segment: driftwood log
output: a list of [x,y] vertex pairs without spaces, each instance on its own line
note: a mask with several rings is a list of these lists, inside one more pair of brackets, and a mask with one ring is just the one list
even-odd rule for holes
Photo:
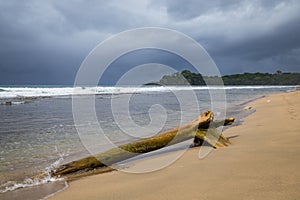
[[217,121],[213,121],[214,116],[213,112],[209,111],[205,111],[198,119],[193,121],[190,123],[183,126],[180,126],[168,131],[145,139],[138,140],[128,144],[122,145],[117,148],[112,149],[97,155],[91,156],[78,160],[62,165],[52,172],[51,176],[59,176],[66,175],[83,170],[87,170],[96,168],[101,167],[105,167],[113,164],[130,158],[138,155],[142,153],[145,153],[160,149],[167,146],[185,141],[194,138],[195,145],[201,145],[204,141],[215,148],[227,146],[230,144],[229,140],[221,134],[217,127],[222,126],[230,125],[234,122],[235,118],[230,118],[222,120]]

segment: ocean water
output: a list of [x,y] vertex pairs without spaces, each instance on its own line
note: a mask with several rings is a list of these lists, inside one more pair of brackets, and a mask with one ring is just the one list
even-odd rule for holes
[[[47,182],[57,181],[48,175],[42,179],[31,178],[38,174],[49,172],[60,164],[89,155],[89,153],[82,143],[74,124],[72,108],[72,96],[75,88],[64,86],[0,86],[0,193],[6,193],[18,188],[41,184]],[[210,92],[217,94],[222,92],[226,93],[226,102],[218,98],[214,100],[215,105],[222,105],[226,103],[226,116],[237,118],[238,125],[244,117],[252,112],[243,109],[249,101],[271,94],[296,90],[294,86],[228,86],[224,88],[217,87],[209,88],[201,86],[194,87],[109,87],[79,88],[81,97],[93,95],[95,99],[95,108],[99,124],[110,140],[117,144],[127,143],[132,137],[124,134],[124,130],[135,131],[131,123],[127,123],[127,113],[122,106],[115,105],[117,112],[113,113],[111,108],[114,102],[126,102],[130,113],[130,120],[141,127],[149,125],[151,117],[160,118],[162,109],[166,117],[160,132],[193,120],[207,109],[219,110],[212,107]],[[188,96],[192,90],[195,94],[200,108],[195,110]],[[148,113],[154,105],[159,111]],[[185,106],[180,105],[182,100],[178,97],[183,97]],[[89,122],[80,125],[86,127],[90,126]],[[216,112],[216,119],[221,114]],[[143,131],[135,134],[144,135]],[[184,120],[180,121],[183,114]],[[123,99],[130,101],[121,101]]]

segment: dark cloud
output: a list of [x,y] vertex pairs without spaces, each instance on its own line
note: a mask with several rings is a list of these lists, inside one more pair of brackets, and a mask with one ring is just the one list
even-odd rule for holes
[[211,12],[219,11],[219,10],[223,11],[237,8],[238,6],[241,2],[234,0],[230,0],[224,1],[220,0],[208,1],[204,1],[186,0],[182,1],[178,0],[166,0],[168,1],[164,1],[164,3],[167,7],[167,12],[170,17],[179,20],[190,20],[192,19],[208,13]]
[[[145,67],[154,67],[158,64],[164,65],[174,69],[175,70],[171,72],[177,71],[181,71],[183,67],[190,70],[195,71],[192,65],[183,58],[179,56],[169,52],[161,50],[153,49],[145,49],[141,50],[138,50],[130,52],[120,57],[113,62],[107,69],[100,80],[100,84],[107,85],[112,84],[110,83],[116,84],[120,80],[122,76],[126,75],[127,71],[131,68],[145,65],[151,63],[150,65]],[[135,77],[136,80],[125,80],[121,83],[128,84],[135,83],[142,84],[146,82],[154,82],[160,79],[163,75],[167,74],[171,74],[168,69],[162,71],[162,69],[157,67],[156,68],[157,70],[161,69],[161,71],[162,72],[156,71],[151,74],[151,70],[152,71],[156,69],[151,69],[149,73],[148,69],[144,72],[149,74],[143,77]],[[137,72],[136,76],[138,76],[139,73]]]
[[[63,0],[59,1],[41,1],[33,0],[23,1],[12,0],[8,1],[0,1],[0,84],[72,84],[77,70],[85,57],[98,43],[111,36],[127,29],[148,26],[166,27],[180,31],[190,36],[202,44],[215,61],[223,74],[240,73],[247,71],[253,72],[258,71],[273,72],[279,70],[300,72],[300,24],[300,2],[296,0],[281,1],[277,0],[271,1],[256,0],[252,1],[218,0],[213,1],[173,0],[166,0],[156,1],[152,0],[138,1],[132,0],[126,1],[99,1],[93,0],[89,1],[77,0],[71,2]],[[148,62],[152,58],[165,64],[176,66],[175,69],[180,70],[181,61],[169,56],[162,58],[157,54],[150,55],[137,56],[119,60],[118,65],[123,65],[122,70],[116,70],[109,75],[114,76],[113,80],[120,76],[121,71],[125,71],[134,64]]]
[[115,4],[111,1],[94,1],[96,0],[89,1],[85,1],[78,1],[72,6],[66,6],[67,1],[59,1],[55,3],[54,7],[72,27],[76,28],[78,32],[79,31],[92,30],[104,32],[113,32],[127,29],[136,26],[138,22],[138,18],[135,17],[130,11],[123,8],[117,4]]
[[[209,23],[203,24],[199,27],[200,31],[193,36],[205,46],[220,68],[221,72],[228,74],[231,73],[241,73],[247,71],[253,72],[258,71],[273,72],[277,69],[285,71],[299,71],[299,61],[297,53],[300,47],[300,25],[296,22],[300,20],[299,7],[299,3],[292,1],[281,2],[279,1],[253,1],[252,3],[245,1],[239,3],[238,8],[235,4],[235,10],[227,9],[221,10],[218,6],[215,8],[217,14],[208,14],[204,13],[203,16],[199,15],[196,21],[201,22],[201,18],[207,19]],[[227,8],[231,7],[229,4]]]

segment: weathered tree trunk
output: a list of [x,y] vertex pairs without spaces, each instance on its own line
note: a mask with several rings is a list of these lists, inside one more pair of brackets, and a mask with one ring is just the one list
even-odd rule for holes
[[61,166],[52,173],[52,175],[57,176],[65,175],[73,173],[81,170],[92,169],[99,167],[109,166],[110,165],[127,159],[138,155],[142,153],[145,153],[160,149],[167,146],[185,141],[192,138],[195,138],[194,141],[196,143],[200,141],[201,145],[203,141],[204,141],[211,145],[215,148],[226,146],[230,144],[229,140],[220,133],[216,128],[220,126],[224,126],[232,124],[234,122],[234,118],[230,118],[223,120],[217,121],[213,121],[214,114],[210,111],[205,111],[199,118],[186,125],[178,127],[158,135],[149,138],[143,139],[127,144],[112,149],[94,156],[92,156],[68,163]]

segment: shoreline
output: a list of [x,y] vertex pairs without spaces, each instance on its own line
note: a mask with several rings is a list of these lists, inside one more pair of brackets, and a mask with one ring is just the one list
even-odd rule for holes
[[[222,133],[226,132],[225,131],[234,127],[241,126],[243,125],[245,119],[256,112],[256,110],[252,108],[249,109],[247,108],[249,104],[254,103],[259,100],[263,98],[266,98],[271,95],[261,95],[263,96],[256,97],[252,99],[248,100],[237,105],[235,106],[239,106],[241,109],[238,115],[241,118],[235,118],[235,122],[232,125],[228,126],[223,126],[222,129]],[[109,167],[99,167],[101,168],[96,168],[92,170],[84,171],[80,171],[73,174],[70,174],[66,176],[66,183],[68,183],[79,180],[83,178],[100,174],[109,173],[114,171],[118,171],[119,170]],[[141,157],[146,157],[164,156],[169,153],[164,152],[158,153],[153,152],[145,153],[147,154],[155,154],[152,156],[139,156],[127,159],[130,160],[137,160],[137,161],[145,159],[146,158],[138,158]],[[121,163],[127,163],[127,160],[123,160],[125,161],[121,161]],[[191,147],[194,148],[199,149],[199,147]],[[61,191],[56,191],[55,194],[60,192]],[[54,196],[54,194],[50,194],[49,196]],[[172,150],[175,151],[179,151],[177,150]],[[186,149],[189,150],[190,148]],[[201,147],[204,148],[206,147]]]
[[[74,181],[69,182],[70,187],[63,191],[49,198],[50,199],[79,199],[83,197],[90,199],[96,199],[101,196],[105,199],[116,199],[119,197],[126,199],[137,199],[143,197],[143,199],[149,199],[153,198],[164,199],[163,197],[181,199],[180,195],[197,199],[197,195],[212,198],[220,198],[220,193],[205,193],[208,186],[215,187],[220,184],[212,184],[211,179],[214,183],[225,182],[229,185],[238,187],[240,191],[230,191],[220,188],[222,191],[231,195],[236,199],[246,196],[250,194],[249,198],[269,198],[280,195],[278,185],[290,185],[283,192],[288,194],[285,198],[292,199],[300,195],[297,189],[300,185],[296,180],[300,180],[300,174],[294,171],[294,177],[283,178],[281,172],[287,172],[287,169],[281,169],[275,165],[270,165],[270,163],[277,162],[281,159],[286,160],[285,156],[276,159],[276,153],[269,153],[268,157],[256,155],[261,150],[271,151],[279,142],[270,144],[272,149],[266,147],[253,136],[259,136],[265,140],[267,136],[265,135],[253,132],[251,125],[255,125],[255,132],[267,131],[269,136],[281,141],[280,135],[269,133],[273,131],[269,126],[275,124],[261,124],[265,119],[260,120],[257,122],[256,118],[271,114],[267,106],[275,104],[271,110],[277,113],[284,112],[284,108],[288,107],[286,112],[291,113],[295,129],[299,131],[299,125],[297,126],[299,119],[297,107],[300,92],[281,93],[263,97],[250,103],[256,111],[252,114],[244,119],[242,125],[233,127],[226,130],[224,134],[231,139],[232,145],[225,148],[215,150],[209,154],[206,158],[199,160],[197,156],[199,148],[190,149],[180,158],[173,164],[165,169],[145,174],[129,174],[122,172],[114,171],[110,173],[84,177]],[[255,170],[258,174],[250,174],[254,168],[259,170],[258,164],[265,172],[263,163],[249,163],[249,160],[255,160],[256,157],[262,157],[260,161],[266,160],[270,171],[277,172],[273,174],[265,175],[260,172]],[[256,187],[249,192],[249,185],[254,186],[258,184],[262,187],[264,187],[265,182],[257,175],[263,175],[274,181],[268,184],[274,188],[264,194]],[[298,160],[293,158],[292,162],[285,164],[291,168],[300,166]],[[154,182],[158,185],[165,186],[167,193],[163,192],[154,192],[156,187]],[[300,148],[296,148],[290,156],[299,158]],[[298,141],[300,137],[296,134],[295,130],[290,130],[287,134],[294,136]],[[245,166],[238,168],[234,167],[237,171],[227,167],[234,164]],[[294,146],[293,141],[283,138],[287,142],[287,146]],[[250,167],[241,162],[237,162],[239,157],[251,166]],[[192,186],[199,182],[197,191],[190,189],[196,186]],[[202,172],[212,171],[213,168],[215,173],[208,175]],[[175,175],[174,180],[170,182],[170,174]],[[286,99],[287,103],[281,105],[282,99]],[[196,177],[206,180],[198,182]],[[186,167],[191,170],[180,170]],[[262,196],[260,196],[253,191],[259,192]],[[247,153],[256,152],[250,156]],[[233,157],[230,154],[238,154]],[[179,189],[177,183],[181,183]],[[175,187],[172,191],[170,186]],[[210,165],[212,169],[206,168]],[[200,173],[202,176],[198,177]]]
[[[40,187],[40,191],[35,185],[34,187],[28,187],[19,189],[12,192],[6,193],[1,197],[9,197],[3,199],[10,199],[12,196],[17,198],[23,196],[24,192],[29,198],[39,196],[39,199],[47,199],[51,197],[57,198],[55,197],[65,190],[69,191],[68,190],[68,185],[71,183],[83,180],[90,177],[94,177],[94,176],[114,173],[113,169],[105,169],[99,168],[101,169],[97,169],[87,172],[83,172],[73,175],[66,180],[62,182],[51,182],[47,184],[38,186],[37,187]],[[294,93],[298,93],[296,92],[281,93],[273,94],[269,94],[258,97],[248,100],[236,105],[241,108],[241,112],[238,114],[237,121],[232,125],[227,127],[223,127],[224,132],[225,136],[229,137],[231,141],[236,141],[239,136],[227,134],[228,131],[237,127],[244,126],[246,120],[255,113],[257,109],[251,105],[262,99],[266,99],[275,95]],[[199,147],[197,147],[192,149],[188,149],[188,152],[185,152],[183,156],[187,154],[191,154],[190,150],[191,151],[199,151]],[[50,193],[43,195],[42,194],[49,189],[54,191]],[[165,157],[167,153],[162,153],[155,156]],[[222,148],[220,151],[226,150],[226,148]],[[246,107],[253,107],[250,109],[246,109]],[[197,155],[195,155],[195,159],[198,160]],[[64,187],[60,184],[64,182]],[[29,191],[32,191],[32,196]],[[121,174],[124,173],[126,172],[120,172]],[[213,154],[214,152],[209,153]],[[245,109],[243,108],[245,105]],[[232,145],[228,146],[231,147]],[[175,163],[176,164],[177,160]]]

